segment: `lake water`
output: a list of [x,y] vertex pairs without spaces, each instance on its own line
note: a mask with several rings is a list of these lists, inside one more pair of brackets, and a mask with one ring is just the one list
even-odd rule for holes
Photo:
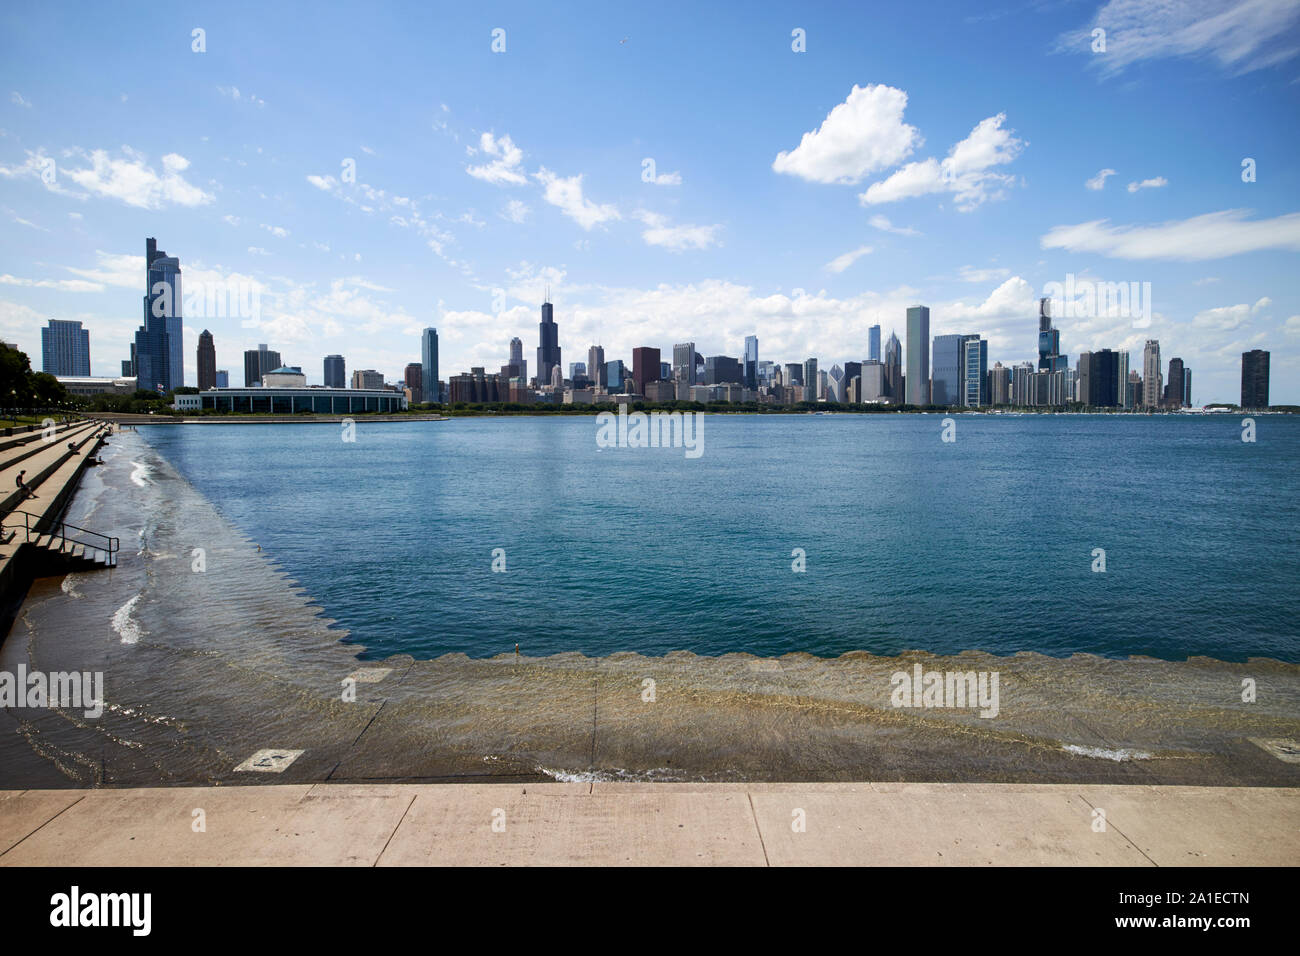
[[[345,442],[338,424],[150,426],[140,434],[373,657],[403,652],[422,658],[456,651],[483,658],[520,647],[525,654],[692,651],[705,656],[740,650],[767,657],[797,650],[828,657],[859,649],[887,656],[907,650],[1152,656],[1175,661],[1198,655],[1238,661],[1254,655],[1300,662],[1300,419],[1260,415],[1255,443],[1243,442],[1241,419],[1230,416],[956,416],[955,442],[941,441],[941,415],[707,416],[702,456],[689,459],[681,449],[600,448],[595,418],[521,417],[356,425],[356,442]],[[222,574],[218,546],[205,573]]]

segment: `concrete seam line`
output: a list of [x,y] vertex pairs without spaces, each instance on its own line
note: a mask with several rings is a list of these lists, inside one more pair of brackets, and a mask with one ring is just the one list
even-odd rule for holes
[[[0,858],[34,835],[65,812],[85,799],[85,794],[83,794],[33,830],[12,844],[3,851],[0,851]],[[23,791],[26,793],[31,791]]]
[[759,822],[756,813],[752,798],[752,793],[747,791],[746,795],[751,809],[751,814],[755,824],[756,832],[760,841],[760,846],[762,850],[764,857],[765,866],[770,867],[770,862],[768,858]]
[[418,796],[417,792],[411,799],[385,843],[384,847],[371,864],[372,868],[376,868],[380,860],[390,845],[392,840]]
[[[1159,868],[1159,864],[1150,858],[1135,841],[1128,837],[1120,828],[1107,818],[1106,821],[1106,827],[1112,827],[1118,833],[1154,867]],[[1092,809],[1098,809],[1081,794],[1076,795],[1088,806]]]

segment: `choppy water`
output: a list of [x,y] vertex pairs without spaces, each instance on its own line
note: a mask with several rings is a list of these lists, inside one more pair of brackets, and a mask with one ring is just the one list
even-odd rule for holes
[[[334,425],[151,427],[140,433],[226,516],[308,590],[372,654],[488,656],[520,646],[534,656],[574,650],[594,656],[617,651],[836,655],[855,650],[894,655],[902,651],[1133,655],[1179,660],[1195,654],[1236,661],[1254,655],[1300,662],[1300,418],[1260,416],[1257,443],[1242,443],[1240,420],[1230,417],[1043,416],[958,418],[955,443],[942,442],[940,416],[709,416],[702,458],[689,460],[680,449],[600,449],[594,419],[519,418],[360,425],[353,444]],[[506,573],[492,573],[493,551],[503,548]],[[806,554],[806,572],[792,571],[795,548]],[[1104,549],[1106,572],[1094,573],[1094,549]]]

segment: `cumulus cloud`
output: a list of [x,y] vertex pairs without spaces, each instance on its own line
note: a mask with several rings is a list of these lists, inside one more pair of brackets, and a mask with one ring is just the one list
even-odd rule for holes
[[1128,193],[1135,193],[1141,189],[1150,188],[1160,188],[1168,185],[1168,180],[1163,177],[1155,177],[1139,181],[1130,182],[1127,187]]
[[908,95],[902,90],[883,85],[854,86],[846,100],[832,109],[817,130],[806,132],[795,150],[779,152],[772,164],[773,171],[799,177],[810,182],[852,184],[860,182],[865,176],[898,163],[908,157],[923,141],[915,128],[902,122]]
[[882,231],[910,237],[922,235],[919,231],[910,227],[904,227],[894,226],[888,218],[883,215],[877,214],[870,217],[868,221],[871,226]]
[[57,172],[58,180],[72,181],[88,195],[116,199],[128,205],[143,209],[158,210],[170,205],[197,206],[212,202],[215,197],[186,180],[183,174],[190,165],[189,159],[171,152],[163,157],[161,174],[149,165],[144,154],[123,146],[121,157],[113,158],[106,150],[73,150],[71,155],[90,165],[79,168],[61,164]]
[[1055,226],[1039,239],[1043,249],[1062,249],[1073,252],[1092,252],[1113,258],[1194,261],[1222,258],[1243,253],[1271,249],[1300,251],[1300,213],[1287,214],[1269,219],[1247,220],[1250,210],[1231,209],[1151,226],[1111,226],[1108,220],[1098,220],[1072,225]]
[[1104,168],[1097,173],[1097,175],[1089,179],[1085,182],[1085,186],[1090,190],[1099,191],[1104,188],[1106,179],[1111,176],[1116,174],[1116,170],[1109,168]]
[[827,271],[838,274],[843,272],[848,268],[858,259],[873,252],[872,247],[868,246],[862,246],[836,257],[822,268]]
[[671,225],[665,216],[641,210],[634,216],[648,227],[641,234],[647,244],[666,248],[674,252],[681,252],[690,249],[704,249],[717,243],[717,233],[721,229],[721,225]]
[[1015,176],[993,172],[992,167],[1012,162],[1024,148],[1025,143],[1004,127],[1005,114],[1000,113],[980,121],[968,136],[953,146],[944,160],[928,159],[907,164],[884,180],[872,184],[858,199],[864,205],[876,205],[937,193],[953,193],[959,211],[971,211],[987,201],[1003,198],[1003,187],[1014,183]]

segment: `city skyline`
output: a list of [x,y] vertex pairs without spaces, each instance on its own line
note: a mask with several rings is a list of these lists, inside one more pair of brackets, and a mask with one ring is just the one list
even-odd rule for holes
[[[8,98],[0,115],[0,207],[7,217],[0,291],[0,335],[35,356],[46,320],[79,320],[95,334],[91,374],[116,375],[139,326],[139,235],[156,236],[185,264],[185,287],[241,282],[260,294],[258,315],[184,315],[183,379],[195,383],[197,336],[206,327],[216,338],[218,367],[237,371],[241,352],[271,341],[318,382],[325,353],[399,381],[423,327],[439,329],[442,370],[501,365],[501,340],[530,334],[546,286],[578,357],[594,342],[628,362],[635,347],[694,341],[699,353],[742,355],[745,335],[759,335],[766,355],[797,362],[816,353],[826,369],[869,355],[869,327],[904,337],[903,310],[920,300],[932,309],[932,335],[979,333],[1004,366],[1031,359],[1036,302],[1052,282],[1151,283],[1150,318],[1060,317],[1061,354],[1125,349],[1137,359],[1148,337],[1193,368],[1200,401],[1236,401],[1241,353],[1270,349],[1273,403],[1300,403],[1300,285],[1293,266],[1300,243],[1296,125],[1267,120],[1295,113],[1297,56],[1283,42],[1298,22],[1294,4],[1240,22],[1231,45],[1211,30],[1186,31],[1187,43],[1135,46],[1124,33],[1168,34],[1170,13],[1095,3],[978,19],[956,3],[939,11],[952,29],[931,31],[936,12],[760,10],[739,24],[720,11],[692,11],[693,31],[668,31],[651,11],[601,11],[558,32],[541,12],[510,4],[495,13],[508,37],[505,53],[492,53],[488,25],[470,12],[409,10],[407,32],[323,10],[320,43],[366,42],[369,30],[383,35],[388,64],[332,77],[284,10],[246,16],[238,5],[162,36],[95,9],[68,25],[44,10],[4,12]],[[163,123],[140,123],[139,109],[161,85],[182,105]],[[445,47],[433,64],[417,39],[436,27]],[[917,70],[909,45],[924,36],[931,69]],[[1094,28],[1111,30],[1109,53],[1092,52]],[[1049,71],[1057,94],[1046,103],[1034,91]],[[1194,116],[1179,107],[1189,86],[1201,100]],[[42,67],[56,56],[67,65],[59,80]],[[320,103],[299,100],[302,83],[320,91]],[[806,32],[806,51],[792,50],[792,30]],[[203,53],[192,50],[196,28],[206,31]],[[540,70],[558,57],[573,68]],[[268,70],[248,50],[278,61]],[[148,79],[131,67],[148,59]]]

